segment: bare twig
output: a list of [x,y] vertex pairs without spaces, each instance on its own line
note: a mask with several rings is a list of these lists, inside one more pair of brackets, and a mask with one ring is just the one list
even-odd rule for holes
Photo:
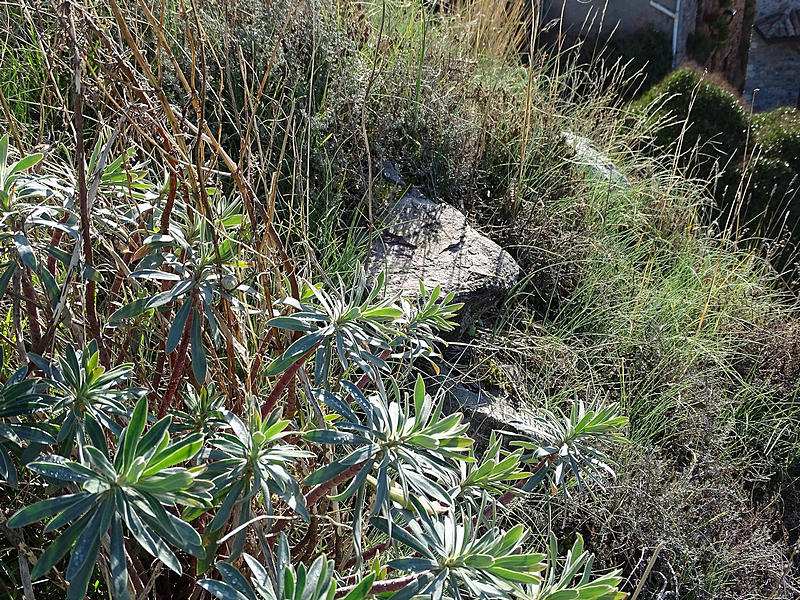
[[[374,233],[373,210],[373,188],[372,157],[368,134],[366,127],[366,113],[371,91],[376,75],[378,58],[384,30],[386,11],[386,0],[382,0],[381,17],[379,31],[374,50],[372,69],[367,84],[361,109],[361,131],[367,158],[367,206],[368,228],[368,238],[369,246],[371,247]],[[368,264],[371,254],[367,253],[366,262]]]
[[[84,136],[83,94],[82,79],[83,64],[78,43],[71,3],[67,3],[68,29],[73,55],[73,68],[74,84],[73,93],[76,148],[76,167],[78,178],[78,192],[82,246],[84,262],[87,267],[93,267],[93,261],[92,244],[90,232],[90,221],[86,172]],[[97,341],[102,362],[109,365],[109,359],[102,340],[99,322],[96,311],[96,282],[91,278],[87,278],[85,284],[84,307],[91,337]]]

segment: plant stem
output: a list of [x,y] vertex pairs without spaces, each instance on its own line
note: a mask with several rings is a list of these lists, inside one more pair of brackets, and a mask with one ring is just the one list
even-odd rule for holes
[[[370,589],[369,595],[374,595],[388,592],[392,592],[400,590],[417,580],[423,574],[413,574],[402,577],[375,582]],[[343,597],[355,588],[357,584],[341,588],[336,591],[335,598]]]
[[291,555],[296,558],[297,562],[305,562],[314,551],[317,545],[319,529],[319,518],[317,514],[311,514],[308,530],[306,536],[291,550]]
[[362,461],[351,466],[347,469],[326,482],[320,484],[316,486],[307,494],[305,499],[307,507],[312,505],[322,498],[325,494],[339,484],[349,479],[357,474],[364,465],[366,461]]
[[[351,466],[347,469],[326,482],[320,484],[312,488],[305,497],[305,504],[307,508],[310,507],[321,499],[332,489],[339,484],[356,475],[364,465],[366,461],[363,461]],[[271,534],[273,535],[281,531],[291,521],[287,519],[281,519],[272,527]]]
[[259,346],[258,352],[255,356],[253,362],[249,375],[249,384],[251,388],[255,385],[259,369],[262,361],[262,357],[266,351],[268,344],[275,334],[276,328],[270,328],[267,334]]
[[25,301],[25,306],[31,331],[32,348],[37,352],[41,352],[40,344],[41,340],[41,331],[36,304],[35,294],[30,275],[30,270],[27,266],[23,266],[21,274],[21,286]]
[[192,309],[189,313],[177,350],[176,358],[170,373],[170,378],[167,389],[158,413],[158,418],[164,417],[167,411],[171,406],[172,401],[177,391],[185,364],[189,342],[194,310]]
[[[53,248],[58,248],[64,232],[60,229],[54,229],[51,235],[50,244]],[[50,255],[47,260],[47,269],[55,278],[56,272],[56,256]],[[64,214],[60,221],[62,224],[66,224],[69,218],[69,214]]]
[[296,387],[296,382],[293,378],[287,386],[288,399],[284,407],[284,419],[291,420],[298,409],[298,401]]
[[[163,376],[166,359],[165,339],[161,339],[158,348],[158,355],[155,372],[151,385],[153,392],[157,394]],[[164,322],[168,323],[172,315],[172,309],[168,306],[164,314]],[[171,288],[170,282],[163,281],[161,285],[161,292],[164,292]],[[168,326],[165,330],[165,336],[168,335]]]
[[170,219],[176,197],[177,185],[177,177],[174,171],[170,171],[168,185],[169,185],[167,198],[160,219],[160,233],[163,235],[168,235]]
[[[389,548],[393,542],[392,538],[387,538],[385,541],[365,551],[362,555],[362,561],[367,561],[373,558],[373,557]],[[352,557],[344,566],[345,570],[353,567],[356,563],[356,558]]]
[[[82,71],[83,67],[78,45],[73,16],[71,11],[68,7],[69,17],[69,33],[73,54],[74,94],[74,112],[76,143],[76,166],[78,181],[78,194],[80,218],[82,247],[84,258],[84,262],[87,267],[93,267],[92,243],[90,233],[90,229],[84,140],[83,131],[84,125],[83,106]],[[96,282],[90,278],[86,280],[84,304],[91,337],[97,341],[102,361],[108,365],[108,357],[104,348],[95,306],[96,292]]]
[[278,399],[283,391],[294,378],[299,370],[310,356],[315,352],[319,344],[317,344],[296,361],[285,371],[276,384],[276,385],[261,408],[261,414],[264,419],[275,408]]

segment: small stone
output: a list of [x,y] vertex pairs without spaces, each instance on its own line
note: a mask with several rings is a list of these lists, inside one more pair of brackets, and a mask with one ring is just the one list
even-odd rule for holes
[[399,186],[405,186],[406,184],[402,177],[391,162],[387,160],[384,160],[381,165],[381,174],[386,181]]
[[575,159],[576,163],[585,168],[594,176],[619,185],[622,187],[630,187],[630,182],[614,163],[609,160],[607,156],[596,150],[591,140],[584,137],[567,132],[562,133],[565,142],[575,151]]

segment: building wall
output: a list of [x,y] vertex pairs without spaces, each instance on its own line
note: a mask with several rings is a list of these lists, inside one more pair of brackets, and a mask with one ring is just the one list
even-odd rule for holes
[[[651,24],[661,30],[671,33],[672,29],[671,19],[651,7],[648,0],[552,0],[549,18],[558,18],[563,6],[563,25],[565,33],[592,35],[600,33],[610,34],[616,27],[620,34],[630,34],[642,27]],[[669,9],[673,9],[675,0],[664,0],[663,4]]]
[[[752,30],[746,78],[743,94],[744,98],[753,105],[753,109],[758,112],[771,110],[781,106],[797,106],[800,99],[800,42],[767,43],[757,31]],[[800,8],[800,0],[757,0],[757,18],[777,12]]]
[[[558,19],[563,9],[563,33],[573,36],[579,35],[588,37],[607,36],[613,32],[617,38],[632,34],[644,28],[652,27],[663,32],[672,40],[673,20],[666,15],[650,5],[649,0],[551,0],[548,7],[547,19]],[[693,30],[697,11],[697,0],[681,0],[681,13],[679,21],[678,46],[678,61],[682,60],[685,56],[686,39]],[[660,4],[669,10],[675,11],[677,0],[660,0]]]
[[768,111],[781,106],[797,106],[800,98],[800,42],[785,42],[768,44],[754,29],[752,33],[746,80],[743,96],[751,104],[756,112]]
[[682,62],[687,58],[686,50],[688,38],[695,31],[698,12],[698,0],[682,0],[681,5],[681,11],[678,34],[677,49],[678,47],[676,65]]

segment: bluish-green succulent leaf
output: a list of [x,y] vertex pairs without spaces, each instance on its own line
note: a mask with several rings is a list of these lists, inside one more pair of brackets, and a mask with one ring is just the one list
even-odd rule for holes
[[172,324],[169,329],[165,346],[165,351],[169,354],[173,352],[177,347],[184,333],[187,321],[192,309],[192,300],[188,297],[184,302],[176,314]]

